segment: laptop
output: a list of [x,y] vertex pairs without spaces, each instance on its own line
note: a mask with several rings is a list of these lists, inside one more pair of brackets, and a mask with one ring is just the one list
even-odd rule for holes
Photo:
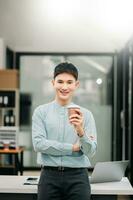
[[121,180],[125,173],[125,171],[128,165],[129,161],[130,160],[124,160],[122,161],[116,161],[104,162],[100,162],[96,163],[96,164],[92,173],[90,177],[89,176],[90,183],[99,183],[110,182],[121,181]]

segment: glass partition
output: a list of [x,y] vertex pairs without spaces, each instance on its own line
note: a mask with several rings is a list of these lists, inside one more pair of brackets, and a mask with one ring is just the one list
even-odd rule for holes
[[58,63],[65,61],[71,62],[77,66],[79,70],[79,74],[80,86],[76,93],[75,92],[74,102],[89,109],[93,113],[96,123],[98,138],[98,150],[94,158],[91,158],[92,166],[94,166],[97,161],[104,161],[111,160],[111,146],[112,124],[112,78],[113,56],[104,56],[76,55],[59,55],[61,56],[53,55],[46,55],[42,56],[36,55],[22,55],[20,58],[20,90],[21,94],[20,113],[20,125],[21,129],[20,134],[20,144],[26,146],[26,149],[24,159],[24,166],[37,166],[36,159],[36,154],[33,149],[31,137],[31,121],[33,110],[39,105],[53,100],[54,94],[51,82],[54,68]]

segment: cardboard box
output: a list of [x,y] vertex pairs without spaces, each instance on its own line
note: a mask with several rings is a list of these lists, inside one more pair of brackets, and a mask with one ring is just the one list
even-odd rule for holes
[[11,70],[1,69],[0,72],[0,88],[8,89],[12,89],[19,88],[19,74],[18,70],[13,70],[15,69]]

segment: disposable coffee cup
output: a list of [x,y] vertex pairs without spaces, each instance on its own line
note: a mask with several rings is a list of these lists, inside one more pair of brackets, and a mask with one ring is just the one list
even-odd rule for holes
[[[68,117],[69,117],[74,114],[80,114],[78,112],[80,109],[81,108],[77,105],[70,105],[66,108],[68,108]],[[76,143],[74,143],[80,145],[79,137],[77,137]],[[76,134],[75,135],[78,133],[75,131]]]
[[77,105],[70,105],[66,108],[68,108],[68,115],[69,117],[74,114],[78,114],[78,110],[80,110],[80,107]]

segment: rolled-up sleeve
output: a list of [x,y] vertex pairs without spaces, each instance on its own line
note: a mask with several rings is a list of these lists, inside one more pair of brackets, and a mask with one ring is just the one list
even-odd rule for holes
[[46,131],[45,124],[43,118],[44,117],[41,112],[40,107],[39,107],[37,108],[36,108],[33,114],[32,119],[32,140],[34,149],[36,152],[40,152],[42,153],[51,155],[56,156],[67,155],[71,155],[72,153],[72,144],[66,143],[61,143],[57,141],[53,140],[48,140],[46,136]]
[[81,138],[80,136],[81,149],[86,156],[89,157],[89,156],[92,157],[95,153],[97,149],[97,135],[95,121],[93,116],[91,112],[89,111],[88,110],[85,114],[84,119],[85,117],[84,130],[84,134]]

